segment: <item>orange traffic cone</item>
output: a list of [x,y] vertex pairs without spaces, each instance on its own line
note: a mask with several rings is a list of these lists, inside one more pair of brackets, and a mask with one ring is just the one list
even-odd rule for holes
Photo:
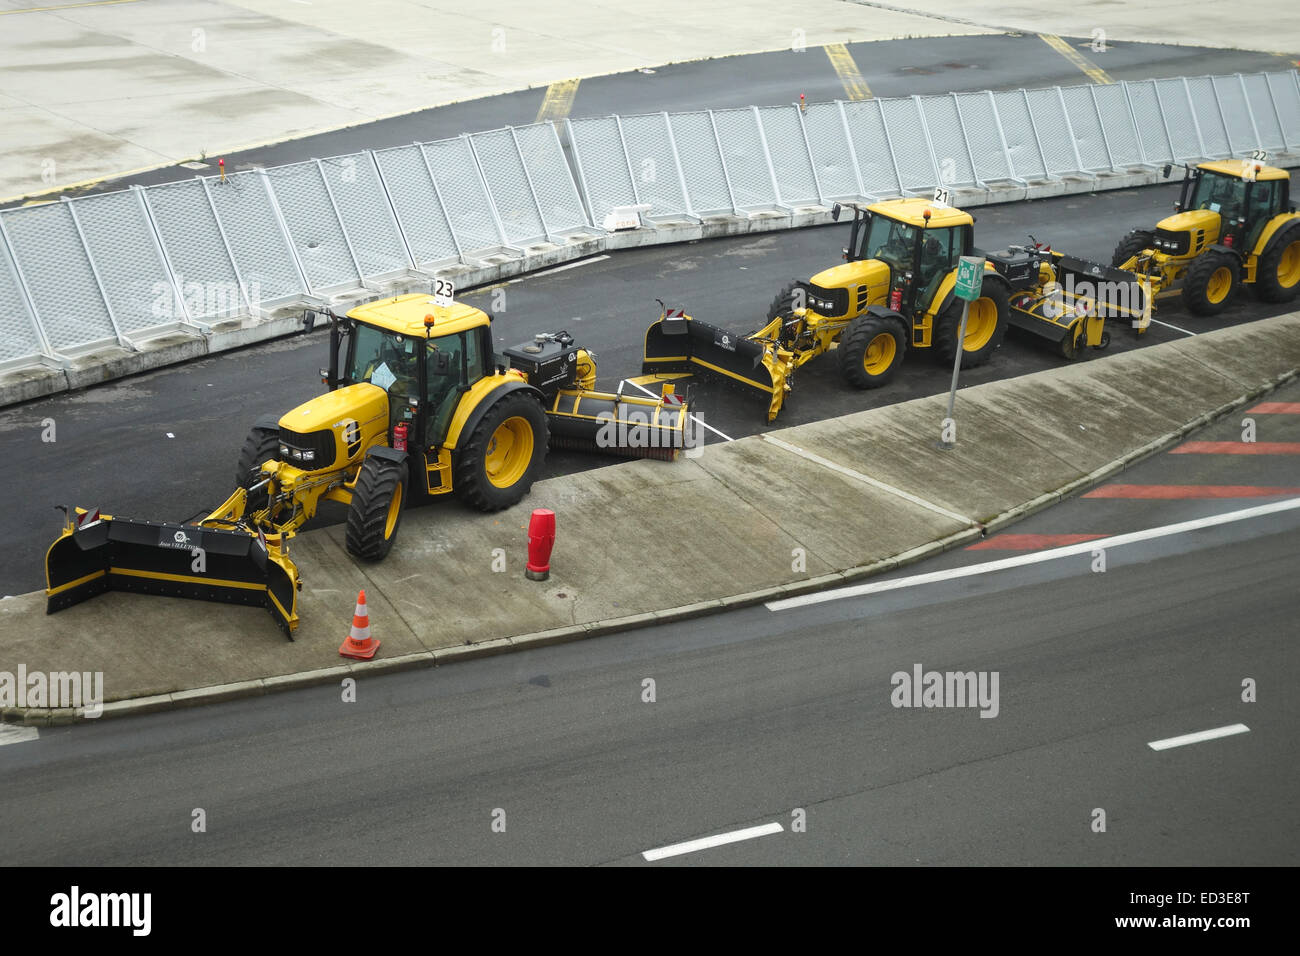
[[381,643],[371,637],[364,588],[359,593],[350,633],[339,649],[340,656],[360,660],[368,660],[374,657]]

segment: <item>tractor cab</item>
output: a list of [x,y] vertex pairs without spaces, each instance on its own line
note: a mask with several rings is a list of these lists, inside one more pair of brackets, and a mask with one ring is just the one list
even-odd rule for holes
[[[1216,243],[1246,251],[1253,249],[1265,227],[1272,218],[1287,210],[1289,203],[1289,174],[1285,170],[1250,160],[1226,160],[1204,163],[1188,168],[1175,209],[1177,213],[1157,224],[1153,242],[1155,250],[1172,257],[1193,256]],[[1163,172],[1167,177],[1172,166],[1165,166]]]

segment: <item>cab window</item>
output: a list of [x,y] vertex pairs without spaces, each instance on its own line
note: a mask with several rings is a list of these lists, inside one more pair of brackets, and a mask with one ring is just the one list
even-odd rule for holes
[[445,438],[461,395],[467,385],[466,374],[466,358],[469,347],[468,336],[463,332],[426,341],[425,358],[427,389],[426,420],[427,424],[426,443],[430,447],[439,444]]

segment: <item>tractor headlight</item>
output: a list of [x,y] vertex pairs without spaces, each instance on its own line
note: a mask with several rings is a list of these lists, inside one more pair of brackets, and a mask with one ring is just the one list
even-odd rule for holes
[[289,454],[289,449],[287,445],[282,442],[279,447],[280,454],[282,457],[287,457]]
[[314,461],[314,450],[306,450],[301,453],[301,457],[303,461],[307,462]]

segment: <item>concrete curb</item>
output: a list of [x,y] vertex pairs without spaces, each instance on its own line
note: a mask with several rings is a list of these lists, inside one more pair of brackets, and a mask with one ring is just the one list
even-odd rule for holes
[[873,563],[786,584],[677,607],[596,622],[575,625],[366,662],[351,662],[304,672],[104,703],[101,718],[85,717],[84,709],[6,708],[0,714],[0,722],[34,726],[57,726],[110,717],[129,716],[232,700],[333,683],[348,677],[360,677],[414,670],[572,642],[726,612],[854,582],[900,569],[987,536],[1039,511],[1097,485],[1133,465],[1178,443],[1188,434],[1256,400],[1299,376],[1300,369],[1293,369],[1181,425],[1084,476],[997,515],[982,528],[968,528]]
[[[345,309],[398,294],[429,289],[434,278],[450,278],[464,292],[591,256],[625,249],[788,230],[832,224],[830,206],[809,205],[783,212],[757,211],[745,216],[726,215],[668,221],[629,231],[607,234],[595,228],[574,235],[563,245],[544,243],[527,248],[523,257],[495,256],[426,273],[409,272],[371,282],[378,291],[356,289],[336,294],[328,300],[334,309]],[[0,408],[201,358],[231,349],[302,333],[301,314],[311,304],[305,300],[280,306],[268,316],[235,318],[217,323],[209,333],[175,332],[139,342],[140,351],[132,352],[115,347],[77,358],[64,368],[30,366],[0,374]],[[1035,182],[1027,186],[997,184],[982,188],[954,188],[954,203],[965,208],[1151,185],[1164,182],[1157,168],[1133,168],[1118,172],[1098,172],[1095,179],[1081,174],[1067,174],[1056,180]],[[1282,167],[1300,167],[1300,155],[1285,153],[1270,160]]]

